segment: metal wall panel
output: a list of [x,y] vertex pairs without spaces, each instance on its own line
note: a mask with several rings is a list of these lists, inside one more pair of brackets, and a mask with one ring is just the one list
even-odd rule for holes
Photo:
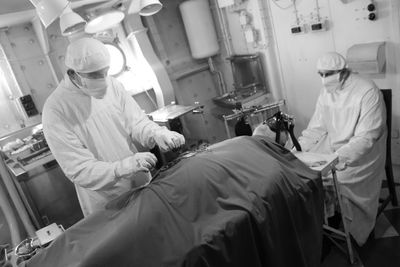
[[[227,138],[224,127],[222,116],[226,112],[232,112],[228,110],[221,110],[213,103],[212,98],[219,95],[219,89],[217,86],[217,82],[209,70],[195,71],[198,69],[207,65],[207,59],[201,60],[194,60],[191,56],[189,47],[180,13],[178,8],[179,0],[172,0],[163,2],[164,6],[160,12],[150,18],[144,18],[144,25],[149,28],[149,32],[154,48],[164,65],[171,79],[174,89],[177,104],[190,105],[197,103],[204,105],[204,112],[203,116],[198,114],[184,116],[183,120],[187,131],[189,132],[188,136],[207,141],[213,143]],[[185,73],[193,70],[193,74],[185,75]]]

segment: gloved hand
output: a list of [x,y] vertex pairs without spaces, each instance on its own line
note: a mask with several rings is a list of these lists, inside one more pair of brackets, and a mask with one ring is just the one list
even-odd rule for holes
[[178,148],[184,145],[185,144],[185,140],[184,136],[174,131],[164,130],[162,131],[156,132],[154,139],[156,143],[162,151],[167,151]]
[[148,172],[151,168],[155,166],[157,162],[157,159],[155,155],[149,152],[139,152],[132,156],[126,158],[119,162],[118,161],[117,167],[115,171],[116,176],[120,178],[123,178],[131,175],[138,172]]
[[336,170],[341,171],[347,168],[346,158],[342,157],[336,153],[335,154],[339,156],[339,161],[336,165],[336,167],[335,165]]
[[341,171],[345,169],[346,169],[347,165],[346,166],[346,162],[339,161],[339,163],[335,165],[336,170]]

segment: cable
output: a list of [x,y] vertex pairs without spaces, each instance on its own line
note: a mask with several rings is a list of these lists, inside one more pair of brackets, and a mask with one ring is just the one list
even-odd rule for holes
[[283,10],[287,9],[293,6],[295,2],[295,0],[291,0],[292,3],[285,7],[282,6],[277,3],[278,0],[271,0],[277,7]]
[[295,3],[295,0],[292,0],[293,5],[296,18],[296,24],[298,25],[300,24],[300,20],[299,19],[297,7]]
[[319,4],[318,0],[315,0],[316,5],[317,17],[319,23],[321,21],[320,10]]

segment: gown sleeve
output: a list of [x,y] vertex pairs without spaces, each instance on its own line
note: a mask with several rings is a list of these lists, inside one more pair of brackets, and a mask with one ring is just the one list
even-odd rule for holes
[[374,90],[370,89],[363,97],[361,101],[361,111],[359,119],[355,129],[354,136],[350,139],[348,143],[339,148],[336,152],[339,156],[341,158],[349,165],[359,160],[364,155],[370,152],[377,140],[385,133],[386,117],[386,113],[382,95],[379,90]]
[[303,131],[301,136],[299,138],[299,142],[301,146],[303,151],[308,151],[314,147],[327,133],[327,130],[325,124],[323,120],[322,103],[322,99],[321,96],[320,96],[317,101],[316,108],[307,128]]
[[91,151],[84,146],[77,136],[71,129],[73,129],[67,119],[57,110],[45,108],[43,114],[43,128],[46,140],[55,158],[67,177],[74,183],[84,188],[99,191],[107,190],[113,186],[117,182],[120,177],[117,176],[115,171],[121,162],[106,162],[97,160],[91,152]]

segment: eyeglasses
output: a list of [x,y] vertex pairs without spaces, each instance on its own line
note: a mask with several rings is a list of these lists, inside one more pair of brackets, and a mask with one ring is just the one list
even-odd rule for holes
[[109,67],[105,68],[104,68],[98,71],[87,73],[79,73],[80,76],[90,79],[96,79],[103,78],[107,77],[108,73]]
[[333,71],[327,71],[321,72],[323,71],[318,71],[318,74],[322,77],[324,78],[327,77],[331,76],[340,72],[342,71],[340,70],[335,70]]

